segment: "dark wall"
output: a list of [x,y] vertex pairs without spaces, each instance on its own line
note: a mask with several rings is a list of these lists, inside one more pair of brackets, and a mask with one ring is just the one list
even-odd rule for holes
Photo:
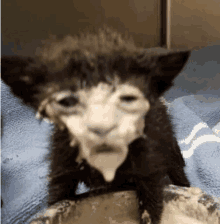
[[61,36],[69,34],[75,34],[84,29],[94,30],[102,24],[104,23],[125,34],[131,34],[138,46],[151,47],[159,46],[159,27],[160,25],[159,0],[141,0],[137,1],[133,0],[80,0],[67,0],[63,1],[53,0],[40,0],[36,1],[22,0],[2,0],[2,29],[3,45],[9,45],[15,42],[15,46],[33,42],[42,39],[47,38],[49,34]]
[[220,45],[220,1],[218,0],[171,0],[171,48],[180,48],[197,49],[211,45]]

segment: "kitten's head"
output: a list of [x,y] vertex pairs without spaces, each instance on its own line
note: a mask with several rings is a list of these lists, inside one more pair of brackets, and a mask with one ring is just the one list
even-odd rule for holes
[[92,166],[101,172],[106,181],[113,181],[117,168],[126,160],[129,144],[144,134],[145,122],[145,117],[153,103],[167,90],[171,87],[174,79],[182,69],[189,56],[189,52],[175,52],[165,55],[155,55],[151,53],[147,53],[142,49],[138,49],[131,40],[122,40],[121,35],[110,30],[100,30],[98,34],[89,34],[79,37],[68,37],[61,41],[55,41],[48,46],[48,44],[36,58],[28,58],[16,56],[10,57],[2,57],[2,78],[11,88],[14,94],[27,104],[35,108],[39,116],[47,118],[53,122],[61,129],[68,128],[71,146],[79,146],[78,163],[84,158]]

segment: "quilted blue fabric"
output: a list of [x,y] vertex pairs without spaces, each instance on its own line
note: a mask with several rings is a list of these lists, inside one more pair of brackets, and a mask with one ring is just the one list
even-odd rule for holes
[[[192,186],[199,187],[207,193],[215,196],[220,197],[220,98],[210,97],[210,95],[192,95],[175,99],[169,106],[169,111],[172,116],[173,114],[173,122],[175,129],[176,136],[184,158],[186,162],[186,167],[185,171]],[[212,98],[213,102],[209,103]]]

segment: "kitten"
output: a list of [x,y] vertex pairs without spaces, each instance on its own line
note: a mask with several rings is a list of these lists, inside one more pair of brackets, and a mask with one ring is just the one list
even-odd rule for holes
[[50,160],[49,205],[65,199],[76,200],[80,197],[75,193],[79,183],[84,182],[91,190],[90,195],[132,189],[136,190],[140,206],[140,223],[146,223],[141,217],[145,209],[149,212],[153,224],[159,224],[163,208],[163,198],[164,178],[167,174],[174,184],[181,186],[190,186],[183,169],[185,164],[173,132],[170,119],[160,98],[164,92],[172,86],[174,79],[186,64],[190,51],[178,52],[173,52],[166,55],[157,55],[136,47],[132,40],[123,38],[109,28],[99,30],[97,34],[88,33],[79,37],[68,36],[61,41],[55,40],[46,45],[35,58],[16,56],[2,56],[2,78],[16,96],[22,99],[24,103],[34,108],[38,113],[39,118],[46,118],[54,123],[54,130],[51,137]]

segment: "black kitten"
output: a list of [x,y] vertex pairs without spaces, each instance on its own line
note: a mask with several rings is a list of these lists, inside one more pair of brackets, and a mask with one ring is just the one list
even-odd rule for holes
[[120,34],[106,28],[99,30],[98,34],[87,34],[80,37],[67,37],[61,41],[56,40],[45,46],[36,58],[28,58],[16,56],[10,57],[2,57],[2,78],[11,88],[14,94],[37,111],[39,118],[46,118],[54,123],[54,131],[51,139],[50,164],[49,203],[51,205],[63,199],[77,200],[76,190],[80,182],[84,182],[91,189],[103,189],[92,191],[90,194],[131,189],[136,189],[138,199],[140,203],[140,221],[145,223],[141,216],[145,209],[149,212],[153,224],[159,224],[163,207],[163,198],[164,178],[167,174],[174,184],[182,186],[190,186],[183,169],[185,165],[178,145],[173,133],[171,123],[165,107],[160,98],[164,92],[171,87],[174,79],[182,69],[189,56],[189,52],[175,52],[165,55],[156,55],[135,47],[134,43],[130,40],[122,39]]

